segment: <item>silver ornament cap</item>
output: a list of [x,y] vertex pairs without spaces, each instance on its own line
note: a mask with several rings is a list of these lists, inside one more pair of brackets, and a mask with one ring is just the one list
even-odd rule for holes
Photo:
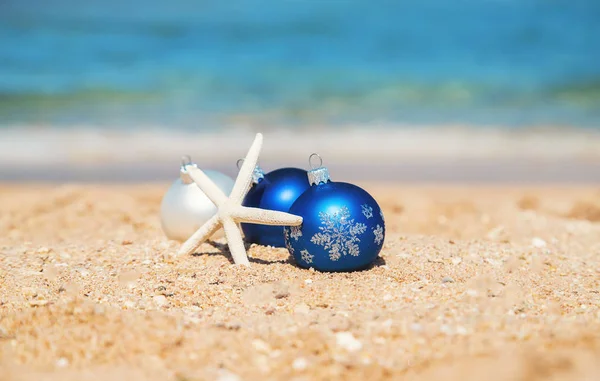
[[[262,180],[264,179],[265,175],[265,174],[261,167],[257,164],[254,169],[252,173],[252,182],[253,184],[257,184]],[[244,159],[239,159],[236,164],[238,169],[239,170],[244,161]]]
[[254,169],[252,176],[252,180],[254,184],[258,184],[260,181],[264,179],[265,175],[264,171],[257,165]]
[[[307,172],[309,183],[311,186],[316,185],[323,183],[327,183],[331,181],[330,175],[328,169],[322,165],[323,161],[321,157],[318,154],[314,153],[309,157],[309,163],[312,169]],[[319,161],[319,164],[315,166],[314,161],[316,157]]]
[[186,155],[182,157],[182,163],[180,169],[180,178],[183,183],[187,185],[193,183],[193,181],[188,172],[188,167],[191,167],[198,168],[196,163],[191,162],[191,157]]

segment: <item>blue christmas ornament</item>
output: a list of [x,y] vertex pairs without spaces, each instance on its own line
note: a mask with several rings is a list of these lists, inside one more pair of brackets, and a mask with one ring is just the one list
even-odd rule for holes
[[[309,188],[307,173],[305,170],[296,168],[283,168],[275,170],[266,174],[257,166],[254,175],[254,184],[245,198],[243,204],[245,206],[278,211],[288,212],[290,207],[303,192]],[[247,242],[278,247],[285,247],[283,232],[283,227],[279,226],[274,226],[250,224],[241,224],[245,237]]]
[[306,268],[312,267],[321,271],[351,271],[363,269],[371,264],[377,257],[384,243],[385,227],[383,214],[379,206],[372,196],[360,187],[351,184],[339,182],[331,182],[327,168],[320,167],[307,172],[311,186],[302,194],[290,208],[289,213],[303,217],[303,225],[296,227],[284,227],[284,234],[286,246],[299,266]]

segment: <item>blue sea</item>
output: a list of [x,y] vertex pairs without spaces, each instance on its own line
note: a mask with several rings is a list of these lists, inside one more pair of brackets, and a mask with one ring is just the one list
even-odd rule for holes
[[1,0],[0,5],[0,128],[13,125],[90,126],[105,128],[131,128],[148,125],[197,130],[213,129],[244,122],[295,127],[307,125],[338,125],[383,122],[393,125],[466,124],[476,126],[492,125],[513,128],[532,126],[574,126],[596,128],[600,127],[600,1],[594,0],[319,0],[210,1],[206,0]]

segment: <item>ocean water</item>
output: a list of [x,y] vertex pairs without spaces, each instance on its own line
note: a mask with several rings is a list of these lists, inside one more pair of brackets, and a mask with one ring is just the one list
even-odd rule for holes
[[4,0],[0,2],[0,127],[43,124],[64,128],[87,126],[106,128],[131,128],[150,125],[168,128],[206,130],[244,123],[285,126],[364,124],[379,122],[391,125],[462,124],[516,128],[534,125],[600,127],[600,3],[596,0],[276,0],[235,1],[149,0]]

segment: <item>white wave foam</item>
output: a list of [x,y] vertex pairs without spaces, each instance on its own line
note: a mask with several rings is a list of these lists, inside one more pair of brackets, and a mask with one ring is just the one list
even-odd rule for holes
[[[437,160],[494,159],[556,160],[562,158],[572,160],[600,160],[600,130],[535,128],[520,130],[510,130],[499,128],[441,127],[387,127],[351,126],[344,128],[329,128],[313,126],[296,130],[272,129],[265,130],[265,143],[261,157],[263,161],[288,159],[294,163],[304,163],[312,152],[319,152],[326,160],[351,163],[382,162],[395,162],[406,160],[433,159]],[[167,162],[176,161],[183,155],[190,155],[197,162],[217,163],[232,162],[244,155],[254,135],[261,128],[239,127],[210,133],[154,128],[128,130],[84,128],[65,129],[53,128],[15,127],[0,130],[0,165],[13,165],[22,166],[38,164],[53,165]]]

